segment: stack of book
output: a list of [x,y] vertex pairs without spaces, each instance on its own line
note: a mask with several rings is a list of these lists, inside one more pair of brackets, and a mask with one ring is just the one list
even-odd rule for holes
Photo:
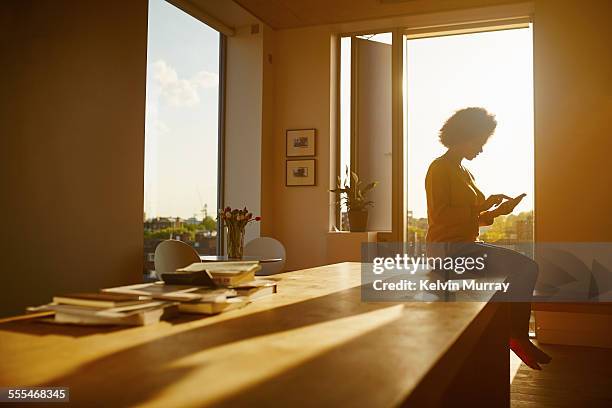
[[217,288],[183,285],[169,285],[162,282],[151,283],[134,285],[103,289],[103,293],[110,293],[134,296],[138,296],[143,299],[162,301],[173,301],[178,302],[178,308],[179,312],[211,315],[239,308],[244,306],[248,303],[248,299],[237,295],[237,291],[227,288]]
[[142,299],[173,301],[179,302],[178,306],[179,312],[212,315],[243,307],[252,301],[270,294],[276,293],[277,282],[272,280],[255,279],[255,273],[262,268],[258,262],[244,261],[236,262],[222,262],[194,263],[173,273],[166,273],[162,274],[163,281],[152,283],[134,285],[103,289],[104,292],[134,296],[138,296]]
[[159,301],[126,294],[104,293],[75,293],[54,297],[52,303],[34,308],[28,308],[32,312],[49,311],[54,313],[53,322],[88,325],[148,325],[158,322],[162,317],[167,318],[174,316],[178,311],[177,302]]
[[215,285],[230,288],[236,291],[238,296],[244,297],[251,301],[277,292],[277,281],[266,279],[256,279],[254,274],[262,268],[257,261],[234,261],[232,262],[216,262],[194,263],[182,269],[178,269],[174,275],[190,275],[205,274],[211,278]]
[[277,293],[277,282],[273,280],[263,279],[259,279],[247,282],[246,282],[233,287],[237,294],[251,301],[276,293]]
[[163,318],[170,318],[179,312],[212,315],[243,307],[252,301],[277,292],[277,281],[267,279],[255,279],[255,273],[262,268],[258,262],[239,261],[229,262],[195,263],[172,273],[161,274],[163,281],[102,289],[100,293],[79,293],[54,297],[52,303],[38,307],[28,308],[30,312],[54,311],[54,322],[91,325],[146,325],[157,322]]
[[223,286],[236,286],[243,283],[250,282],[255,280],[255,273],[261,269],[258,261],[231,261],[229,262],[200,262],[194,263],[184,268],[177,269],[176,274],[194,274],[207,273],[212,279],[216,285]]

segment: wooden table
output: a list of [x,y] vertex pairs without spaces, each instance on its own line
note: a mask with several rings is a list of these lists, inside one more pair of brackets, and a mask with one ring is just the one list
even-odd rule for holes
[[54,325],[25,320],[0,324],[0,386],[54,385],[70,387],[70,399],[78,405],[175,407],[216,406],[396,406],[404,403],[410,406],[481,405],[500,407],[509,405],[509,356],[507,346],[507,311],[502,303],[362,303],[360,296],[360,263],[344,263],[281,274],[277,294],[257,301],[242,309],[211,317],[189,316],[145,327],[123,328],[98,328]]

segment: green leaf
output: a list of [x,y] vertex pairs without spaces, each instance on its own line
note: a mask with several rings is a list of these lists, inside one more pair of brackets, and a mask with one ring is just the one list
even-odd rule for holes
[[368,184],[364,187],[362,191],[364,192],[364,193],[369,191],[376,187],[376,186],[380,183],[376,181]]
[[356,172],[350,171],[350,167],[346,165],[345,170],[346,177],[343,184],[340,175],[337,179],[337,188],[328,191],[337,195],[336,205],[340,206],[344,204],[348,210],[365,210],[366,207],[373,205],[373,201],[367,199],[367,193],[377,186],[378,182],[376,181],[366,184],[360,180]]

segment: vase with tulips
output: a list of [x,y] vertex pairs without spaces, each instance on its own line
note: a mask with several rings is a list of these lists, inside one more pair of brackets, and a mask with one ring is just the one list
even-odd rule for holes
[[228,207],[219,210],[219,216],[223,221],[226,228],[227,244],[227,254],[230,259],[243,259],[244,239],[245,229],[248,224],[252,222],[258,222],[262,218],[258,216],[254,217],[252,213],[245,207],[242,209],[234,209]]

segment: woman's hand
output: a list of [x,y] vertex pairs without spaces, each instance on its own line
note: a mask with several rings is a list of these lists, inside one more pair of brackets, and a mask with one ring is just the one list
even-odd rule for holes
[[[514,198],[510,198],[503,195],[495,195],[498,196],[503,196],[503,198],[508,198],[507,200],[492,210],[488,211],[482,211],[479,216],[478,222],[480,226],[487,226],[492,225],[494,220],[497,216],[510,214],[514,209],[527,194],[522,194]],[[492,195],[487,201],[493,197]]]
[[523,193],[515,198],[510,199],[502,203],[497,207],[493,210],[491,212],[494,217],[501,215],[507,215],[511,213],[514,209],[527,194]]
[[480,211],[485,211],[489,209],[494,206],[500,205],[503,201],[504,199],[507,200],[512,200],[512,198],[503,194],[496,194],[489,196],[480,207]]
[[481,226],[489,226],[493,224],[495,216],[494,215],[491,211],[485,211],[481,213],[480,214],[478,220],[478,225]]

